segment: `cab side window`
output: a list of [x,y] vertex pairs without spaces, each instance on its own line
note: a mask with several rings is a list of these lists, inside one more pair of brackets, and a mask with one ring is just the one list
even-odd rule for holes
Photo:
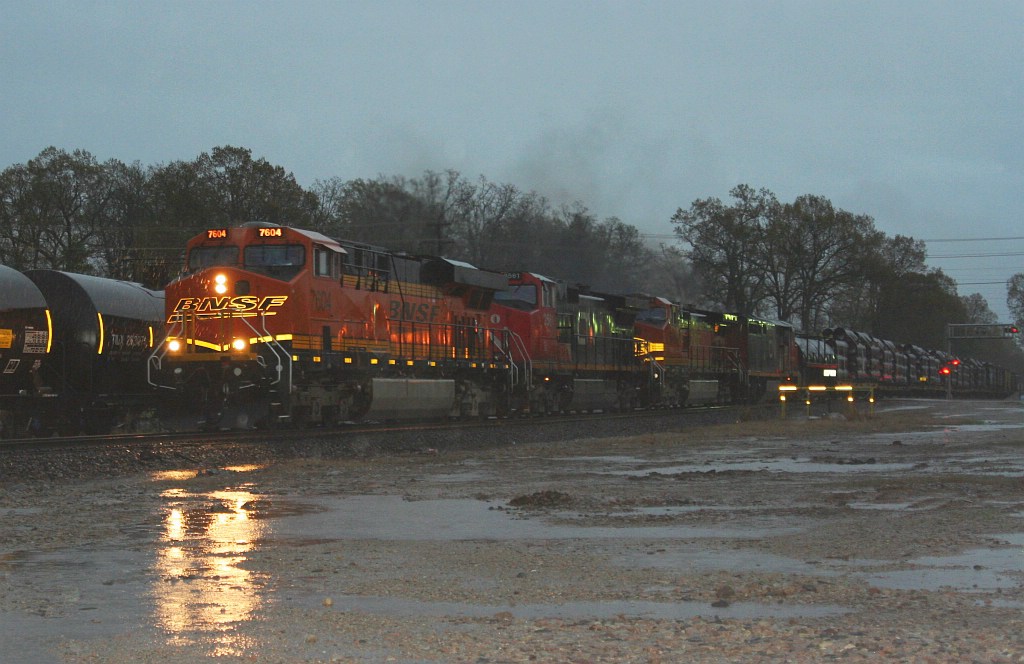
[[316,276],[334,278],[338,276],[337,262],[335,252],[321,246],[314,246],[314,267]]

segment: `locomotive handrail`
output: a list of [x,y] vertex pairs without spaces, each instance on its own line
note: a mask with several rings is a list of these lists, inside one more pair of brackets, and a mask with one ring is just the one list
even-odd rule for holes
[[[162,367],[162,361],[167,353],[167,344],[163,342],[157,345],[147,359],[146,366],[146,374],[147,382],[153,387],[172,390],[177,389],[173,386],[160,384],[153,381],[152,374],[153,369],[159,371]],[[181,312],[180,317],[175,326],[170,329],[164,337],[164,341],[172,336],[180,336],[184,337],[185,327],[185,312]]]
[[[523,370],[523,377],[522,382],[526,383],[527,389],[532,389],[532,360],[521,337],[514,331],[506,327],[502,330],[505,334],[505,338],[514,342],[508,346],[514,345],[516,351],[522,356]],[[511,347],[502,348],[496,344],[494,345],[508,358],[512,374],[511,379],[512,383],[511,388],[519,384],[518,368],[519,368],[512,355]]]
[[650,363],[650,371],[656,383],[660,388],[664,388],[665,380],[665,369],[656,359],[652,354],[648,352],[645,357]]
[[[273,334],[271,334],[266,325],[266,317],[262,312],[259,317],[261,322],[262,332],[254,327],[247,318],[241,318],[241,321],[259,338],[265,339],[268,348],[274,355],[277,361],[276,372],[277,370],[277,379],[271,382],[270,385],[276,385],[282,381],[283,366],[287,363],[287,373],[286,394],[290,394],[291,390],[293,375],[293,369],[290,353],[284,348]],[[282,354],[284,358],[282,361]]]

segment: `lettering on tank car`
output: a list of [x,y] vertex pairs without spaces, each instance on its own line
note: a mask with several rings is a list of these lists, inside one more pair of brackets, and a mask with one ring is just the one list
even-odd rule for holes
[[413,322],[427,322],[432,323],[437,321],[442,309],[439,305],[432,305],[428,303],[418,303],[403,302],[396,300],[391,300],[389,304],[389,318],[392,320],[401,320]]
[[48,332],[40,330],[26,330],[23,351],[26,354],[42,354],[46,352],[48,337]]
[[132,349],[148,348],[149,344],[148,335],[136,334],[128,334],[114,333],[110,335],[110,342],[113,347]]

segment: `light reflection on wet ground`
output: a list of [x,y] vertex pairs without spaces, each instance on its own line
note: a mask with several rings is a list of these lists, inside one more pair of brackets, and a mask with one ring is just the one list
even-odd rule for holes
[[267,580],[241,566],[246,560],[246,555],[268,531],[266,523],[250,518],[249,510],[258,503],[258,496],[247,490],[227,490],[195,494],[174,487],[161,493],[167,504],[163,520],[164,530],[155,547],[156,560],[153,571],[158,577],[151,590],[156,625],[166,632],[171,643],[190,644],[195,631],[217,633],[212,656],[241,655],[245,645],[235,643],[230,631],[231,624],[251,619],[264,601],[263,586]]
[[[203,644],[211,657],[233,657],[250,651],[248,640],[233,629],[237,624],[253,619],[267,601],[267,576],[245,569],[243,563],[267,532],[268,522],[252,517],[262,509],[260,496],[247,487],[193,493],[178,486],[163,491],[158,525],[144,524],[122,530],[130,545],[117,549],[100,546],[44,553],[26,553],[5,561],[10,573],[25,574],[39,580],[36,589],[52,608],[33,615],[0,614],[0,646],[10,646],[0,653],[0,662],[41,662],[58,661],[42,643],[43,635],[59,634],[60,638],[85,639],[130,632],[153,632],[152,638],[174,645]],[[198,470],[153,473],[155,482],[181,482],[199,475]],[[15,624],[20,635],[33,644],[29,647],[7,641]]]

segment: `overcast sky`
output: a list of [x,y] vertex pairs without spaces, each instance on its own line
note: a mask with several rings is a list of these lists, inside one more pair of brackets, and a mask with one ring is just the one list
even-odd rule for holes
[[954,1],[669,2],[479,1],[241,2],[0,0],[0,168],[28,161],[48,146],[149,165],[193,158],[219,145],[239,146],[293,173],[303,187],[334,176],[351,179],[449,169],[538,192],[556,203],[582,201],[600,218],[615,216],[653,236],[671,235],[671,214],[698,198],[721,197],[739,182],[769,189],[785,202],[805,193],[825,196],[840,208],[874,217],[879,230],[926,240],[1000,238],[966,242],[929,242],[930,263],[959,280],[961,295],[980,291],[1003,320],[1007,319],[1004,280],[1024,267],[1024,1]]

